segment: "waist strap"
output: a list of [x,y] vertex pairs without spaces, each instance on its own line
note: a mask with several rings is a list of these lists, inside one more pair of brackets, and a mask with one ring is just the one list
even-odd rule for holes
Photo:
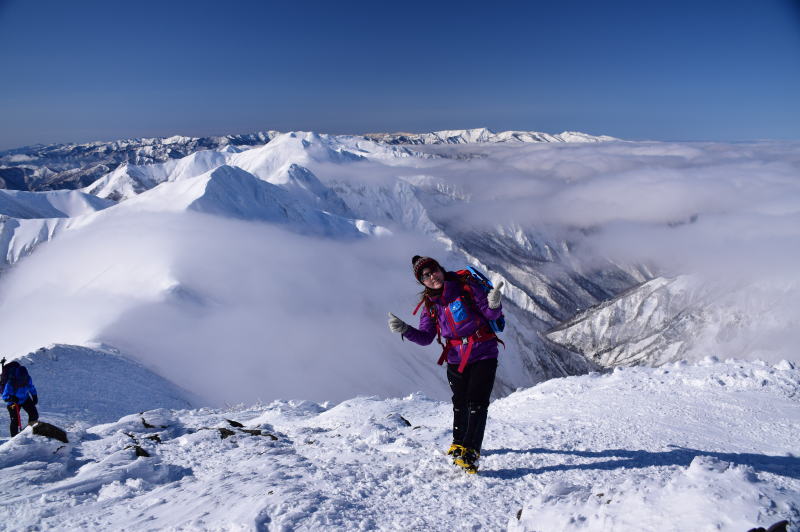
[[473,347],[475,343],[482,342],[497,338],[496,334],[492,331],[490,327],[482,327],[468,337],[448,339],[441,355],[437,363],[441,366],[446,359],[449,346],[461,346],[461,355],[458,372],[462,374],[467,363]]

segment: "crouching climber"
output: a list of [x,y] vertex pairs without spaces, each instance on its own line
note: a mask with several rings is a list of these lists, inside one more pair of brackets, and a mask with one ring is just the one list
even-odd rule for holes
[[10,436],[16,436],[22,428],[20,409],[24,409],[28,416],[28,424],[33,425],[39,418],[36,406],[38,399],[37,391],[26,368],[17,361],[13,361],[6,364],[3,357],[2,362],[2,375],[0,379],[0,390],[2,390],[2,398],[6,403],[11,420],[10,427]]

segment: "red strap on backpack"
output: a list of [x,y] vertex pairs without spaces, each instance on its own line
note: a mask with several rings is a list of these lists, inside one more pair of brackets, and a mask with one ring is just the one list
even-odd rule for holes
[[463,338],[449,339],[448,344],[444,349],[437,363],[441,365],[445,362],[447,350],[449,346],[461,346],[461,355],[458,372],[463,373],[468,361],[472,350],[475,343],[487,341],[495,338],[499,343],[504,344],[488,326],[480,328],[474,333],[468,337]]
[[[494,338],[505,348],[504,342],[498,337],[487,323],[481,324],[474,334],[468,337],[462,338],[448,339],[447,343],[442,341],[438,318],[432,304],[428,301],[427,297],[423,297],[414,310],[412,315],[416,315],[422,305],[425,304],[426,308],[435,324],[437,335],[437,341],[442,347],[442,352],[437,362],[438,365],[443,365],[447,358],[447,352],[450,346],[457,346],[462,345],[461,357],[458,369],[459,374],[463,372],[466,366],[473,347],[476,342],[483,342]],[[470,305],[473,306],[473,314],[476,320],[479,320],[480,313],[475,306],[471,287],[464,281],[462,287],[469,296],[468,300]],[[469,274],[468,270],[458,270],[456,274]]]

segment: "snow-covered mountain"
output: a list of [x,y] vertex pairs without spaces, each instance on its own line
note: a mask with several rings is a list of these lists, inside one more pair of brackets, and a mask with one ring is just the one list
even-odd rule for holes
[[[164,183],[121,204],[117,210],[124,212],[171,212],[194,211],[230,218],[252,221],[260,221],[284,226],[293,231],[342,239],[369,234],[389,233],[387,230],[363,220],[354,220],[316,208],[313,203],[324,202],[326,192],[319,189],[323,186],[310,172],[294,164],[289,170],[289,175],[283,187],[263,180],[237,166],[221,165],[200,175]],[[304,193],[320,192],[313,202],[303,200]],[[303,191],[298,197],[297,188]]]
[[[780,283],[775,279],[758,281],[735,287],[726,284],[716,285],[696,276],[684,275],[673,278],[656,278],[581,312],[546,333],[548,339],[605,367],[646,365],[656,366],[681,360],[697,360],[707,356],[759,357],[770,355],[763,350],[767,345],[782,355],[793,357],[797,349],[781,343],[781,331],[797,327],[796,317],[790,310],[794,303],[784,300],[797,289],[793,283]],[[772,342],[756,341],[774,336]]]
[[[410,276],[410,257],[419,253],[435,255],[451,270],[471,264],[504,282],[504,308],[509,324],[495,394],[501,397],[522,386],[618,364],[657,364],[683,357],[699,359],[709,351],[725,356],[720,337],[736,330],[748,308],[737,299],[710,313],[711,296],[707,291],[669,292],[681,285],[659,279],[659,257],[636,257],[627,248],[645,248],[654,230],[666,243],[690,231],[705,231],[714,218],[685,214],[719,209],[714,203],[667,202],[667,213],[623,196],[645,186],[642,198],[651,193],[649,181],[684,172],[692,177],[752,171],[741,151],[719,147],[607,142],[588,143],[490,142],[482,132],[463,132],[473,144],[440,144],[433,151],[353,136],[295,132],[274,135],[268,143],[242,151],[230,145],[161,163],[119,166],[79,192],[4,193],[1,252],[9,269],[2,277],[0,350],[16,357],[50,344],[110,345],[146,365],[161,365],[160,375],[191,391],[212,374],[213,360],[224,355],[233,369],[227,378],[241,385],[203,390],[214,403],[284,397],[302,375],[315,385],[304,388],[304,399],[340,400],[359,393],[402,395],[419,389],[434,397],[446,396],[432,348],[409,346],[386,332],[384,315],[391,310],[413,324],[418,286]],[[772,158],[779,173],[793,147],[753,146],[750,157]],[[643,220],[636,230],[647,237],[621,251],[613,231]],[[755,348],[750,336],[741,345],[760,355],[793,357],[766,343]],[[781,210],[766,201],[755,206],[774,223]],[[188,375],[182,365],[193,357],[202,362]],[[784,330],[797,319],[790,310]],[[312,360],[313,378],[302,373]],[[638,236],[625,227],[624,239]]]
[[[638,368],[552,380],[492,402],[479,476],[465,475],[450,464],[444,452],[450,441],[451,405],[416,394],[400,398],[358,397],[335,405],[296,400],[212,410],[153,409],[139,413],[139,394],[126,395],[132,402],[129,415],[97,425],[75,422],[68,426],[69,444],[46,440],[26,430],[14,439],[0,443],[0,529],[127,530],[502,530],[549,532],[580,530],[603,532],[712,530],[739,532],[789,519],[795,532],[800,518],[800,461],[797,455],[799,371],[788,361],[774,365],[734,360],[722,362],[709,359],[698,365],[672,364],[659,369]],[[132,386],[106,366],[98,366],[97,379],[108,377],[107,385]],[[42,394],[43,416],[61,420],[60,406]],[[71,370],[60,347],[58,361],[43,360],[52,370]],[[30,366],[38,378],[40,360]],[[160,387],[140,391],[147,395]]]
[[20,191],[0,190],[0,272],[30,253],[40,244],[48,241],[61,231],[70,226],[84,215],[104,209],[114,204],[114,202],[73,190],[65,190],[33,193]]
[[[476,234],[453,225],[446,211],[470,202],[459,186],[447,186],[437,167],[452,164],[447,157],[430,157],[399,146],[373,142],[362,137],[321,135],[314,133],[289,133],[275,136],[268,144],[241,152],[228,146],[220,150],[202,150],[183,158],[149,165],[124,164],[74,195],[102,198],[70,218],[52,218],[53,212],[24,213],[18,205],[33,204],[40,193],[25,193],[27,200],[6,211],[2,252],[7,265],[13,265],[44,243],[68,232],[72,241],[47,249],[55,257],[84,241],[84,256],[94,257],[84,270],[80,258],[47,259],[47,253],[30,263],[53,261],[70,265],[56,297],[69,307],[69,294],[88,286],[124,295],[125,301],[101,318],[69,329],[50,328],[26,338],[18,333],[5,347],[21,353],[49,344],[95,341],[113,344],[135,357],[141,350],[140,340],[106,336],[117,316],[132,312],[144,302],[181,301],[181,305],[200,311],[222,295],[211,296],[207,287],[194,285],[175,271],[174,261],[182,259],[191,212],[205,215],[195,223],[215,226],[198,234],[213,234],[224,220],[265,223],[307,236],[323,237],[334,244],[363,236],[416,235],[424,247],[435,241],[442,259],[454,268],[473,263],[507,284],[506,364],[501,368],[496,392],[499,396],[524,385],[563,375],[584,373],[596,367],[586,359],[542,340],[537,333],[572,315],[575,308],[594,304],[647,278],[647,272],[610,263],[587,269],[575,269],[565,243],[520,227],[498,226]],[[382,351],[393,354],[389,366],[408,375],[402,379],[385,377],[391,393],[413,392],[413,373],[407,373],[403,343],[386,346],[397,339],[390,336],[379,341]],[[322,309],[326,298],[373,306],[371,290],[340,293],[342,281],[332,281],[340,287],[324,287]],[[379,318],[391,308],[412,309],[415,289],[412,278],[404,297],[381,300],[381,311],[369,319]],[[14,282],[5,306],[28,306],[32,300],[23,283]],[[390,269],[409,281],[407,261],[418,249],[419,242],[401,254],[406,256]],[[232,252],[253,264],[264,260],[258,248]],[[437,367],[426,364],[427,384],[420,388],[434,394]],[[299,293],[311,307],[319,304],[320,292],[308,290]],[[373,278],[380,272],[368,265],[358,266],[358,276]],[[202,262],[218,260],[205,256],[215,244],[212,240],[191,244],[204,248]],[[298,249],[314,243],[283,243],[273,242],[277,250]],[[152,241],[139,243],[139,227],[151,227]],[[372,351],[368,341],[357,347],[358,360]],[[379,393],[382,377],[361,389]],[[375,254],[397,243],[375,241]],[[385,331],[384,324],[374,324],[369,338]],[[39,267],[20,264],[18,276]],[[106,228],[119,228],[124,234],[106,235]],[[538,271],[542,263],[551,265],[548,275]],[[221,275],[236,276],[239,265]],[[124,257],[134,262],[123,265],[114,263]],[[343,385],[333,397],[346,397]],[[604,279],[602,284],[590,280],[593,274]],[[254,350],[254,336],[244,351]],[[158,223],[153,216],[169,216]],[[356,322],[345,325],[350,328],[362,326]],[[321,338],[315,350],[326,346]],[[25,213],[27,220],[12,215]]]
[[0,188],[32,191],[82,188],[123,164],[143,165],[179,159],[201,150],[217,150],[226,147],[246,147],[265,144],[277,133],[272,131],[265,131],[251,134],[202,137],[175,136],[163,138],[144,138],[77,144],[61,144],[28,146],[0,152]]
[[376,133],[364,135],[370,139],[391,144],[452,144],[517,142],[522,143],[553,142],[599,142],[620,140],[613,137],[603,135],[595,136],[579,132],[566,131],[559,134],[552,134],[528,131],[513,131],[495,132],[486,128],[477,128],[464,130],[445,130],[426,133]]
[[[31,191],[84,188],[115,170],[133,173],[132,180],[136,180],[136,167],[158,163],[167,163],[206,150],[235,152],[266,144],[281,134],[276,131],[264,131],[248,134],[202,137],[175,136],[163,138],[145,138],[78,144],[60,144],[23,147],[0,152],[0,188]],[[593,136],[577,132],[567,132],[553,135],[545,133],[521,131],[493,132],[485,128],[413,134],[367,134],[363,138],[389,144],[419,144],[501,142],[593,142],[617,140],[607,136]]]
[[[700,339],[698,333],[704,321],[696,308],[708,299],[704,290],[687,275],[674,279],[656,278],[587,310],[583,311],[546,333],[547,338],[573,351],[580,353],[605,367],[640,365],[658,365],[687,358],[688,353]],[[708,320],[711,326],[723,325],[718,320]]]
[[[261,145],[198,150],[184,157],[146,164],[132,160],[104,173],[81,190],[0,193],[0,354],[24,361],[39,388],[41,417],[69,429],[70,444],[56,444],[26,431],[11,441],[0,441],[0,528],[203,529],[321,529],[704,530],[742,530],[800,516],[796,436],[800,376],[797,369],[798,232],[800,147],[791,143],[737,145],[535,141],[472,130],[446,133],[419,143],[307,132],[276,134]],[[454,471],[442,452],[449,442],[450,396],[435,347],[411,346],[385,327],[388,310],[412,324],[420,286],[412,279],[410,259],[415,254],[433,255],[451,270],[473,264],[500,281],[507,322],[479,476]]]

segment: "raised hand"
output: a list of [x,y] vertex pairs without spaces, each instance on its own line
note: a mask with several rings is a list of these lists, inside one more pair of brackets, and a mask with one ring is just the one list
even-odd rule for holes
[[501,280],[491,289],[487,295],[488,307],[491,309],[495,309],[500,306],[502,294],[501,294],[500,290],[504,285],[504,281]]
[[393,332],[402,334],[406,332],[409,327],[405,322],[390,312],[388,312],[389,318],[388,323],[389,329]]

